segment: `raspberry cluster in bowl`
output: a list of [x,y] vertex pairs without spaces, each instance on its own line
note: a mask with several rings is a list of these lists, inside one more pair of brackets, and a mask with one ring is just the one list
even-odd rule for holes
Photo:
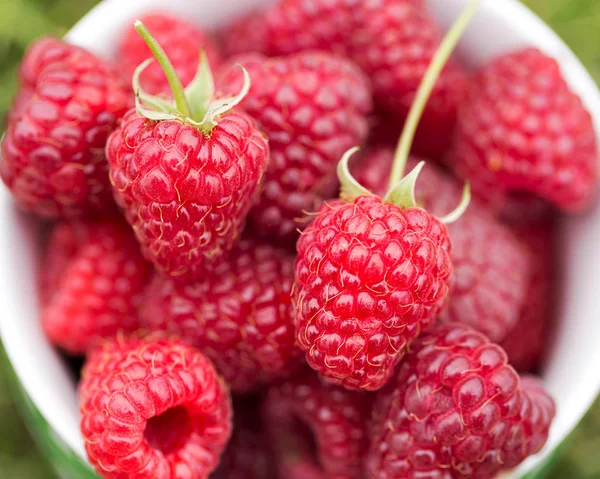
[[[147,478],[492,478],[542,449],[555,413],[554,402],[534,376],[551,332],[555,283],[554,226],[557,215],[585,211],[597,194],[597,147],[591,117],[565,82],[556,61],[532,47],[502,55],[473,72],[453,57],[439,73],[419,122],[409,159],[405,141],[396,149],[401,124],[410,124],[421,86],[444,36],[420,0],[360,2],[280,0],[277,4],[239,20],[214,35],[167,13],[148,14],[124,33],[113,64],[81,48],[48,37],[32,44],[21,65],[20,84],[3,142],[0,175],[19,206],[53,223],[41,279],[42,324],[50,341],[68,355],[87,357],[79,386],[82,433],[90,461],[102,478]],[[462,215],[447,214],[461,201],[464,180],[471,184],[475,196]],[[363,151],[351,158],[347,150],[359,144]],[[403,176],[403,160],[413,172]]]

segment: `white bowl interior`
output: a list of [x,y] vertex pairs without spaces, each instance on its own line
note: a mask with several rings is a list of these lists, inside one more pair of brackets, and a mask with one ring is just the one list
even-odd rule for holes
[[[0,331],[8,356],[26,392],[59,436],[77,453],[86,457],[78,426],[79,419],[75,385],[60,357],[45,339],[39,325],[37,299],[37,268],[39,256],[37,241],[40,229],[36,222],[15,211],[6,189],[0,187],[0,221],[5,232],[0,237],[0,262],[3,266],[0,293]],[[557,334],[543,371],[544,382],[557,401],[558,412],[546,449],[520,467],[519,474],[528,471],[563,440],[579,421],[592,403],[600,388],[600,327],[596,323],[600,316],[600,303],[597,297],[597,285],[600,278],[600,256],[596,253],[600,238],[600,208],[586,216],[565,219],[562,224],[561,260],[563,264],[560,321]],[[498,53],[527,45],[537,46],[557,59],[574,91],[580,94],[600,128],[600,94],[592,79],[571,51],[542,21],[516,0],[483,0],[481,9],[467,31],[458,50],[470,65],[476,66]],[[206,27],[216,27],[232,16],[274,0],[206,0],[191,2],[187,0],[105,0],[76,25],[67,36],[68,40],[86,47],[106,58],[112,57],[119,34],[141,14],[150,10],[167,9]],[[469,0],[428,0],[433,12],[442,26],[449,26]]]

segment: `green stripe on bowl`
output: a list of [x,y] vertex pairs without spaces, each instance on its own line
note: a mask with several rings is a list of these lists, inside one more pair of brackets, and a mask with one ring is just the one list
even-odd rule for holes
[[38,410],[22,387],[0,342],[0,359],[3,363],[5,372],[15,399],[15,403],[28,428],[40,450],[45,456],[61,479],[100,479],[87,463],[67,446],[56,434]]

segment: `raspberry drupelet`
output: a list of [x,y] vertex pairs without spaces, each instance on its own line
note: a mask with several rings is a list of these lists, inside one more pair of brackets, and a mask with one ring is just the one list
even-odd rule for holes
[[[372,82],[375,102],[379,110],[390,112],[396,123],[401,125],[407,116],[421,81],[440,44],[442,31],[421,1],[393,0],[358,1],[354,0],[317,0],[309,2],[301,0],[281,0],[261,12],[255,12],[231,25],[223,34],[225,50],[238,53],[258,50],[270,55],[287,55],[309,49],[329,51],[349,57],[365,72]],[[415,146],[421,154],[443,154],[450,145],[458,107],[464,97],[469,81],[467,70],[457,62],[451,60],[440,74],[422,118],[415,141]],[[252,29],[250,36],[244,34]]]
[[237,247],[224,256],[218,264],[205,268],[202,278],[196,281],[181,284],[171,279],[157,275],[148,290],[141,311],[142,326],[152,331],[164,331],[179,337],[196,347],[212,360],[234,392],[244,393],[277,379],[283,378],[293,373],[301,363],[301,352],[295,345],[292,302],[290,296],[294,280],[294,256],[288,252],[250,238],[243,238]]
[[89,459],[100,476],[107,479],[178,479],[191,478],[206,479],[218,464],[231,433],[231,408],[229,394],[223,382],[207,359],[195,349],[176,341],[161,339],[134,339],[130,338],[106,342],[91,353],[84,367],[79,390],[81,414],[81,429]]
[[[338,185],[335,173],[336,164],[345,151],[363,141],[368,133],[367,116],[371,110],[371,93],[369,81],[356,65],[348,60],[328,53],[308,51],[284,57],[268,58],[258,54],[235,57],[230,63],[245,66],[253,82],[250,91],[241,104],[245,111],[256,119],[261,129],[269,138],[271,157],[265,176],[261,197],[249,216],[255,231],[263,236],[280,240],[295,241],[298,235],[297,230],[305,227],[309,219],[306,214],[314,213],[321,207],[324,200],[334,196]],[[223,76],[219,83],[220,90],[230,94],[240,90],[243,80],[238,67]],[[231,68],[223,68],[226,73]]]
[[[362,479],[363,458],[368,448],[367,430],[373,395],[361,392],[354,392],[323,382],[314,371],[308,370],[279,385],[271,387],[267,392],[263,408],[267,431],[274,453],[274,459],[279,477],[298,479]],[[311,443],[315,443],[315,448],[311,451]]]
[[175,278],[192,279],[200,275],[203,264],[216,261],[236,244],[244,225],[246,216],[252,205],[269,158],[268,143],[252,118],[235,107],[250,88],[247,73],[242,90],[235,98],[213,98],[213,80],[204,54],[196,79],[184,90],[167,57],[142,24],[136,26],[157,57],[171,84],[176,104],[162,98],[150,96],[139,88],[139,77],[149,63],[142,64],[134,77],[134,88],[137,93],[137,107],[126,115],[120,128],[111,135],[106,148],[114,195],[134,230],[144,255],[162,274]]
[[327,202],[297,242],[296,283],[293,297],[296,310],[295,322],[297,342],[305,353],[308,364],[330,382],[352,389],[378,390],[385,384],[415,338],[430,327],[443,306],[449,291],[451,273],[450,242],[445,224],[457,220],[467,207],[470,198],[467,186],[457,210],[440,219],[417,206],[414,193],[416,180],[424,164],[420,163],[404,178],[403,173],[414,134],[427,99],[454,46],[477,7],[476,1],[465,10],[442,44],[423,81],[399,142],[389,178],[389,190],[383,198],[376,196],[355,180],[349,172],[348,162],[355,150],[348,151],[337,166],[341,186],[341,199]]
[[114,337],[119,333],[131,332],[139,328],[138,308],[141,303],[143,292],[151,276],[151,267],[143,258],[129,226],[119,218],[107,218],[102,220],[92,221],[79,220],[73,223],[63,223],[56,226],[52,232],[46,252],[44,271],[44,303],[42,309],[42,326],[50,341],[69,353],[76,355],[84,354],[99,341]]
[[110,208],[113,203],[108,178],[108,169],[104,149],[108,136],[117,126],[120,119],[133,104],[130,89],[113,66],[81,48],[53,38],[42,38],[33,43],[26,53],[19,74],[20,89],[10,113],[0,159],[0,175],[20,207],[47,218],[70,218],[96,214]]
[[483,335],[461,324],[453,323],[438,326],[414,342],[410,353],[386,388],[380,391],[374,405],[370,449],[366,463],[366,474],[368,479],[390,479],[420,477],[436,477],[444,479],[489,479],[504,470],[510,470],[543,447],[555,412],[554,402],[538,381],[531,377],[521,379],[507,363],[506,353],[498,346],[489,342]]
[[[162,12],[154,12],[143,15],[140,19],[147,27],[172,61],[174,67],[183,85],[187,86],[194,78],[198,68],[199,57],[198,52],[203,48],[213,70],[218,67],[221,61],[221,54],[217,46],[210,36],[184,19]],[[120,43],[118,51],[118,62],[127,77],[131,78],[140,64],[152,56],[151,51],[135,29],[128,28]],[[148,93],[154,95],[171,95],[170,85],[164,72],[158,63],[153,63],[140,76],[140,85]]]
[[557,61],[533,47],[498,56],[479,71],[460,110],[456,133],[450,159],[452,167],[463,177],[471,181],[475,192],[501,209],[507,198],[514,194],[529,194],[543,199],[561,210],[569,212],[579,211],[589,206],[597,194],[599,161],[596,135],[591,116],[578,96],[571,91],[561,72]]

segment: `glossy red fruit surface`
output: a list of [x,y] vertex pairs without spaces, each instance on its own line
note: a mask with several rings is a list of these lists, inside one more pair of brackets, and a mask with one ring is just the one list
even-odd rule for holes
[[431,325],[447,298],[451,273],[450,242],[446,228],[439,220],[420,208],[402,209],[373,195],[363,195],[350,202],[338,200],[326,204],[299,240],[297,246],[295,301],[297,342],[305,352],[308,363],[328,381],[353,389],[377,390],[384,385],[414,339]]
[[120,119],[133,104],[131,89],[121,78],[117,69],[83,49],[52,38],[43,38],[30,45],[21,66],[19,79],[21,87],[9,116],[6,133],[2,142],[2,154],[0,160],[0,175],[18,204],[25,209],[47,218],[69,218],[105,212],[113,204],[108,177],[108,166],[103,149],[109,135],[117,126]]
[[203,264],[218,261],[223,254],[234,247],[244,226],[246,216],[253,204],[260,180],[268,162],[269,154],[268,143],[257,128],[254,120],[245,113],[234,109],[221,117],[208,135],[193,126],[176,120],[150,121],[132,110],[126,115],[120,128],[111,135],[106,149],[114,195],[134,230],[144,255],[163,274],[176,279],[192,279],[200,275]]
[[479,71],[461,109],[451,158],[452,166],[460,175],[470,180],[475,192],[501,207],[507,196],[525,193],[539,197],[565,211],[578,211],[588,207],[596,195],[598,187],[598,154],[596,136],[591,117],[578,96],[571,91],[562,74],[557,62],[536,49],[528,48],[503,55],[493,60]]
[[[328,51],[351,58],[367,75],[373,84],[374,98],[379,109],[387,112],[402,125],[426,70],[441,42],[442,32],[421,1],[395,0],[358,1],[354,0],[319,0],[308,2],[301,0],[283,0],[265,10],[236,22],[223,33],[226,49],[231,52],[261,51],[269,55],[291,54],[310,49]],[[419,127],[415,145],[420,154],[443,154],[450,145],[458,107],[463,99],[469,80],[467,71],[457,62],[453,60],[446,66],[437,80]],[[246,36],[247,28],[252,28],[252,35]]]
[[294,280],[293,255],[268,244],[245,238],[214,267],[206,269],[201,278],[196,281],[182,283],[157,275],[147,293],[145,302],[141,310],[142,322],[145,328],[174,334],[196,347],[212,360],[234,392],[247,392],[276,379],[290,375],[300,364],[301,353],[294,344],[293,309],[290,296]]
[[539,451],[547,440],[549,428],[555,414],[554,402],[536,379],[528,378],[521,379],[507,363],[506,354],[499,346],[492,344],[482,335],[465,326],[457,324],[446,324],[433,329],[414,343],[410,352],[386,388],[380,392],[374,407],[370,450],[366,465],[367,477],[375,479],[426,477],[449,479],[475,478],[488,479],[503,471],[514,468],[527,457]]
[[[500,221],[486,205],[474,199],[461,218],[447,227],[452,246],[453,279],[448,304],[440,316],[441,321],[448,322],[460,321],[487,335],[493,341],[502,341],[518,322],[522,311],[528,301],[527,288],[530,283],[532,258],[529,251],[509,228]],[[442,216],[453,210],[460,201],[462,184],[451,176],[434,165],[427,164],[420,174],[416,188],[416,201],[434,214]],[[366,151],[363,156],[354,166],[355,176],[364,185],[379,194],[384,194],[393,159],[393,151],[388,148],[380,148],[371,152]],[[409,170],[418,163],[413,157],[409,162]]]
[[81,429],[88,457],[100,476],[107,479],[176,479],[191,478],[206,479],[218,464],[231,432],[231,410],[229,394],[221,379],[215,372],[211,363],[198,351],[177,341],[123,339],[106,343],[91,354],[84,367],[80,385]]
[[138,311],[144,290],[150,278],[152,268],[143,258],[131,230],[125,222],[118,218],[109,218],[98,221],[82,221],[58,224],[52,232],[45,255],[44,272],[44,303],[42,309],[42,326],[50,341],[73,355],[84,354],[101,340],[113,338],[120,333],[132,332],[140,326]]
[[[367,134],[367,116],[371,110],[371,90],[368,80],[355,64],[334,54],[311,51],[283,57],[268,58],[257,54],[235,57],[229,63],[244,66],[249,72],[252,82],[251,90],[241,105],[257,122],[269,139],[271,158],[265,177],[260,199],[250,214],[254,230],[265,237],[294,242],[298,235],[297,229],[303,229],[325,200],[336,195],[338,182],[335,174],[336,164],[347,150],[362,143]],[[227,73],[219,83],[226,94],[233,94],[241,89],[242,77],[239,67],[225,67]]]

